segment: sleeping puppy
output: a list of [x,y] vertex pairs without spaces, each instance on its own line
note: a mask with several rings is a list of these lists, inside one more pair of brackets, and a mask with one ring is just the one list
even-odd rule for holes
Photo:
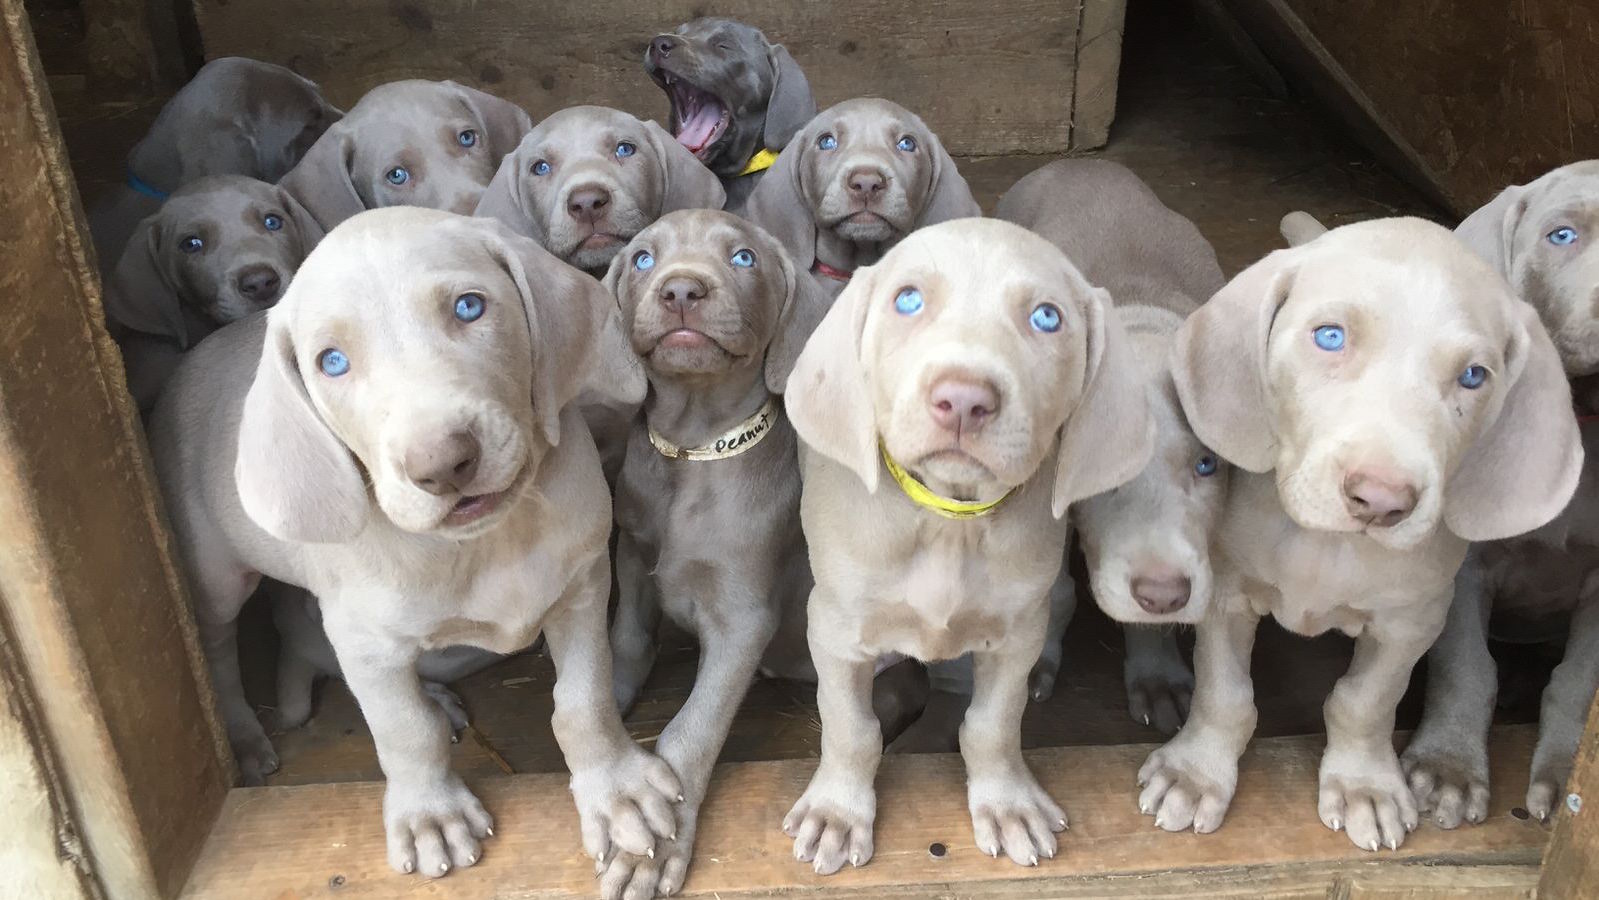
[[416,664],[425,650],[457,644],[508,653],[529,644],[542,628],[556,666],[553,727],[570,769],[586,852],[603,861],[619,849],[643,855],[675,831],[673,803],[681,790],[669,767],[630,741],[614,705],[605,635],[611,517],[598,456],[572,401],[587,377],[642,394],[625,347],[604,341],[608,302],[600,285],[494,222],[415,208],[362,213],[332,233],[310,256],[276,308],[221,329],[188,355],[151,416],[150,441],[228,733],[243,769],[258,768],[272,748],[240,689],[235,629],[238,609],[263,576],[305,589],[319,598],[325,632],[371,730],[386,779],[384,821],[391,867],[432,877],[478,861],[492,818],[449,766],[448,722],[422,688]]
[[643,121],[617,110],[592,105],[564,109],[539,122],[503,161],[476,208],[476,215],[498,218],[516,232],[533,239],[567,263],[597,276],[603,275],[617,251],[647,225],[675,209],[721,208],[725,197],[719,181],[655,123]]
[[798,857],[825,875],[872,858],[875,808],[874,778],[883,742],[868,697],[874,666],[894,652],[927,661],[971,657],[976,687],[958,736],[968,775],[968,799],[978,848],[1028,866],[1053,855],[1066,815],[1038,784],[1021,756],[1020,719],[1026,702],[1028,673],[1043,646],[1050,588],[1062,566],[1068,505],[1134,478],[1150,457],[1154,435],[1144,390],[1105,291],[1092,287],[1057,248],[1015,224],[971,218],[929,227],[912,234],[852,280],[801,353],[784,394],[791,422],[803,442],[801,519],[816,583],[808,604],[809,645],[818,680],[823,749],[816,774],[783,823]]
[[835,105],[815,117],[793,139],[748,200],[744,215],[776,237],[799,267],[810,271],[830,296],[837,296],[857,267],[873,263],[902,238],[917,228],[952,219],[981,215],[979,206],[941,143],[916,115],[887,100],[858,98]]
[[139,221],[156,212],[164,200],[190,182],[206,176],[240,175],[275,184],[343,114],[322,97],[316,84],[281,66],[239,57],[225,57],[208,62],[165,104],[148,131],[128,155],[125,185],[89,212],[91,231],[102,268],[109,273]]
[[289,193],[281,188],[246,176],[213,176],[197,180],[176,191],[157,212],[140,223],[107,282],[104,299],[108,328],[121,347],[130,390],[142,411],[148,412],[184,352],[221,326],[271,306],[287,287],[301,262],[324,235],[320,226]]
[[1274,252],[1232,280],[1185,322],[1177,337],[1172,370],[1184,410],[1199,439],[1235,466],[1214,545],[1215,584],[1208,610],[1197,610],[1196,685],[1190,718],[1178,735],[1152,754],[1139,772],[1140,808],[1166,830],[1214,831],[1221,824],[1236,787],[1238,761],[1257,719],[1248,661],[1259,617],[1270,613],[1287,629],[1310,637],[1335,628],[1356,638],[1353,661],[1325,704],[1327,747],[1321,762],[1318,811],[1323,822],[1363,849],[1397,848],[1418,822],[1418,808],[1392,745],[1394,712],[1416,662],[1441,632],[1468,541],[1495,540],[1527,532],[1554,519],[1572,495],[1584,459],[1558,355],[1534,311],[1447,230],[1418,219],[1383,219],[1337,228],[1301,247]]
[[[1197,621],[1186,609],[1206,607],[1212,583],[1209,543],[1226,490],[1227,468],[1193,434],[1180,408],[1169,364],[1172,341],[1182,321],[1226,282],[1211,246],[1190,221],[1165,206],[1135,174],[1118,163],[1102,160],[1063,160],[1049,164],[1018,181],[1000,200],[996,215],[1029,228],[1061,248],[1091,283],[1108,290],[1129,338],[1157,425],[1157,448],[1149,465],[1130,483],[1075,505],[1072,517],[1082,544],[1095,601],[1112,618],[1123,623],[1127,648],[1124,676],[1132,718],[1169,734],[1175,732],[1185,716],[1193,686],[1192,675],[1176,644],[1174,624]],[[1070,608],[1051,610],[1051,633],[1032,681],[1035,698],[1047,697],[1060,663],[1061,638],[1071,614]]]
[[796,438],[778,396],[801,349],[824,311],[826,302],[768,234],[731,214],[718,211],[683,211],[667,215],[640,233],[615,260],[605,281],[620,307],[622,325],[651,382],[643,416],[635,420],[616,493],[618,612],[612,635],[615,687],[623,710],[630,706],[655,659],[655,627],[661,611],[698,638],[702,654],[692,693],[656,742],[656,750],[683,782],[685,800],[679,804],[676,838],[652,859],[618,855],[602,878],[603,897],[671,895],[682,886],[693,847],[697,814],[732,719],[780,623],[802,621],[810,579],[798,518],[800,489]]
[[393,206],[419,206],[470,215],[506,154],[510,153],[532,126],[527,114],[517,106],[492,95],[449,81],[405,80],[381,85],[366,93],[337,125],[328,130],[281,182],[328,230],[362,210]]
[[772,44],[760,30],[737,21],[719,18],[700,18],[680,25],[674,32],[653,37],[646,50],[643,68],[670,99],[670,128],[675,138],[720,178],[727,193],[727,209],[739,210],[777,155],[817,110],[809,84],[801,69],[782,45]]

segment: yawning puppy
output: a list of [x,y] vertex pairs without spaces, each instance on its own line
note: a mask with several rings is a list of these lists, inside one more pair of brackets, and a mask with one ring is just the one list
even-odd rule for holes
[[740,209],[762,175],[796,133],[817,111],[805,74],[783,46],[770,43],[762,31],[731,19],[701,18],[680,25],[673,33],[657,35],[646,47],[644,69],[670,100],[670,127],[675,138],[721,179],[727,193],[727,209]]
[[823,730],[821,765],[783,824],[798,857],[823,874],[871,859],[875,802],[873,782],[883,742],[868,696],[874,666],[883,656],[899,652],[925,661],[972,657],[976,687],[958,737],[968,776],[968,799],[978,848],[1027,866],[1053,854],[1067,817],[1029,771],[1021,755],[1020,718],[1027,699],[1027,675],[1042,648],[1051,586],[1061,568],[1068,504],[1126,482],[1148,462],[1154,436],[1143,389],[1105,292],[1090,286],[1057,248],[1010,222],[974,219],[935,225],[912,234],[850,282],[799,357],[785,395],[793,425],[804,443],[802,521],[816,583],[807,609]]
[[605,281],[620,307],[623,326],[648,375],[650,389],[643,416],[636,418],[616,491],[618,611],[612,635],[616,689],[621,708],[631,705],[654,660],[660,610],[699,639],[701,657],[693,692],[657,740],[656,751],[677,773],[684,787],[676,838],[652,859],[619,854],[604,877],[601,894],[611,898],[674,894],[682,885],[692,852],[698,809],[734,714],[780,622],[802,623],[810,581],[798,517],[800,487],[795,435],[778,396],[802,347],[825,309],[825,301],[768,234],[724,211],[685,211],[668,215],[639,234],[615,260]]

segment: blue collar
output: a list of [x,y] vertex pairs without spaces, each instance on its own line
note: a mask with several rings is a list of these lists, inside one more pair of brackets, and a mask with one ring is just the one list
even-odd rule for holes
[[163,202],[168,199],[170,193],[159,189],[149,184],[140,178],[129,168],[126,172],[125,182],[128,187],[141,194]]

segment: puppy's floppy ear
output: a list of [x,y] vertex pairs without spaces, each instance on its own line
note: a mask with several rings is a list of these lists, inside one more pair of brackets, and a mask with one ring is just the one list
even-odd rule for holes
[[860,268],[824,316],[797,358],[783,392],[789,418],[799,436],[813,450],[853,470],[871,493],[877,490],[880,470],[877,433],[866,364],[862,357],[863,334],[877,279],[873,267]]
[[1492,200],[1472,213],[1456,228],[1455,233],[1476,255],[1485,260],[1500,274],[1508,278],[1514,258],[1514,237],[1530,201],[1528,189],[1522,186],[1511,186],[1502,191]]
[[160,230],[156,225],[158,214],[141,221],[126,245],[103,292],[104,312],[114,334],[118,329],[161,337],[175,342],[180,348],[188,349],[189,341],[180,297],[160,266]]
[[369,502],[364,480],[349,451],[321,419],[307,391],[297,362],[286,314],[276,307],[266,315],[265,335],[257,371],[242,407],[234,472],[242,506],[251,519],[265,531],[280,540],[309,543],[340,543],[355,537],[365,526]]
[[648,383],[643,364],[632,347],[628,329],[628,318],[624,308],[625,277],[632,253],[631,243],[614,256],[600,285],[610,302],[600,340],[599,356],[585,395],[627,407],[636,407],[643,403],[647,393]]
[[1277,250],[1243,271],[1188,317],[1176,335],[1172,360],[1172,372],[1184,413],[1200,441],[1224,459],[1250,472],[1264,473],[1276,465],[1278,444],[1269,419],[1265,370],[1267,345],[1275,316],[1292,291],[1300,250]]
[[312,214],[287,190],[280,185],[276,188],[279,201],[297,229],[301,245],[301,260],[312,251],[325,236],[325,231]]
[[[767,349],[764,366],[764,378],[769,391],[782,394],[801,353],[828,310],[829,300],[815,279],[806,272],[796,270],[792,261],[779,245],[762,233],[782,270],[782,280],[786,287],[786,293],[774,335]],[[751,226],[758,232],[759,226]]]
[[483,125],[490,153],[497,159],[513,151],[532,128],[532,123],[527,113],[517,105],[496,96],[448,80],[441,83],[456,91],[464,103],[472,110],[479,122]]
[[548,240],[542,221],[527,210],[523,187],[523,179],[528,165],[523,146],[519,146],[504,157],[496,173],[482,195],[473,216],[499,220],[513,232],[543,244]]
[[1528,532],[1548,523],[1564,509],[1576,488],[1585,456],[1573,409],[1570,390],[1559,356],[1535,310],[1528,304],[1511,299],[1515,317],[1504,377],[1512,382],[1497,417],[1469,449],[1449,481],[1444,494],[1444,520],[1450,531],[1469,541],[1499,540]]
[[643,121],[643,126],[656,158],[660,163],[663,191],[659,216],[682,209],[721,209],[726,201],[726,195],[719,178],[660,126],[652,121]]
[[812,127],[807,126],[791,140],[751,193],[742,212],[743,217],[762,228],[781,244],[798,270],[808,272],[814,264],[817,229],[813,211],[801,188],[801,177],[809,143],[814,137]]
[[927,194],[915,223],[916,228],[956,219],[982,216],[981,208],[974,198],[967,183],[960,173],[954,161],[935,134],[917,119],[921,132],[920,139],[933,167],[932,175]]
[[560,412],[590,385],[603,388],[606,394],[622,401],[641,402],[644,394],[643,373],[616,323],[615,303],[599,281],[559,260],[533,240],[514,234],[494,220],[480,220],[490,249],[512,279],[522,299],[530,333],[533,356],[532,406],[545,438],[552,447],[560,443]]
[[1076,289],[1079,294],[1086,290],[1084,309],[1087,354],[1083,394],[1062,428],[1052,495],[1052,513],[1058,519],[1065,515],[1070,504],[1116,487],[1136,477],[1147,464],[1154,450],[1155,422],[1148,407],[1146,387],[1109,294],[1082,281]]
[[773,72],[773,88],[767,105],[763,131],[763,144],[769,150],[782,150],[795,135],[818,112],[807,77],[783,45],[774,44],[769,47],[768,56]]
[[342,222],[364,210],[366,205],[355,188],[350,171],[352,150],[348,127],[342,122],[329,128],[306,153],[299,163],[279,182],[312,216],[324,232],[329,231]]

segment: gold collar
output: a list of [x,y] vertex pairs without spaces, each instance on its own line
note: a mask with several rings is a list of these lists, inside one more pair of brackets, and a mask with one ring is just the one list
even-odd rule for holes
[[1016,492],[1016,487],[995,500],[985,503],[960,501],[945,497],[932,491],[908,472],[893,459],[883,443],[879,441],[881,457],[887,469],[904,494],[915,504],[946,518],[957,520],[966,520],[984,517],[992,513]]
[[778,410],[775,396],[769,396],[763,406],[752,415],[703,446],[692,448],[684,448],[671,443],[652,427],[648,429],[649,438],[653,446],[666,458],[700,461],[726,459],[742,454],[757,445],[772,430]]
[[778,160],[778,153],[766,148],[762,149],[754,155],[739,174],[740,177],[763,171],[771,167]]

